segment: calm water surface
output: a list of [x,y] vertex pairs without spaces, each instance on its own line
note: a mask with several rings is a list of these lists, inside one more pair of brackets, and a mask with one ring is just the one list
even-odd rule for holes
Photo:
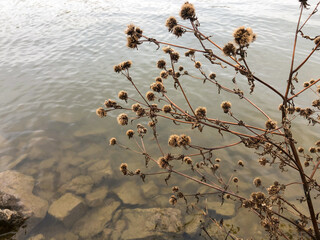
[[[118,113],[110,113],[108,119],[99,119],[95,114],[95,108],[102,106],[105,99],[115,98],[119,90],[127,89],[130,96],[137,97],[137,93],[129,86],[127,81],[113,72],[113,65],[130,58],[133,62],[132,73],[137,85],[145,92],[158,73],[155,63],[163,54],[152,45],[145,44],[137,51],[125,48],[126,40],[123,32],[127,24],[133,23],[141,27],[147,36],[188,46],[199,46],[195,39],[177,39],[168,33],[164,23],[168,16],[177,16],[183,0],[142,1],[88,0],[0,0],[0,171],[11,169],[33,177],[35,181],[34,194],[48,201],[49,206],[66,192],[65,184],[78,177],[90,176],[93,182],[83,183],[89,193],[103,188],[106,192],[102,205],[88,208],[81,220],[92,222],[96,213],[112,200],[121,203],[104,223],[106,230],[98,235],[81,233],[78,226],[86,228],[82,221],[67,227],[47,215],[32,231],[22,235],[21,239],[42,233],[46,239],[67,239],[69,235],[76,239],[121,239],[121,233],[140,224],[126,220],[125,209],[169,207],[168,200],[171,191],[164,183],[163,178],[150,179],[151,188],[141,184],[139,179],[121,177],[118,168],[121,162],[128,162],[132,168],[143,168],[143,159],[137,158],[130,153],[108,146],[107,139],[116,135],[123,141],[126,129],[117,126],[115,118]],[[289,69],[291,48],[298,10],[298,1],[238,1],[203,0],[194,2],[203,32],[211,35],[220,46],[231,40],[232,31],[239,26],[250,26],[258,36],[257,40],[249,49],[248,61],[257,75],[278,89],[283,90]],[[245,105],[234,96],[218,95],[216,88],[187,78],[184,83],[191,100],[197,105],[206,105],[214,118],[228,119],[219,110],[219,103],[227,99],[232,101],[237,116],[251,123],[257,120],[265,120],[251,106]],[[223,160],[227,171],[235,169],[238,159],[244,159],[248,166],[239,172],[240,184],[246,192],[250,191],[252,179],[249,175],[270,175],[263,181],[270,182],[277,176],[273,169],[259,169],[255,155],[240,148],[233,148],[228,151],[220,151],[215,154]],[[281,101],[257,84],[254,94],[249,95],[246,81],[239,77],[238,84],[252,100],[275,119],[280,122],[277,108]],[[192,142],[209,146],[220,145],[231,139],[226,136],[222,139],[218,133],[206,134],[194,133]],[[320,76],[319,55],[315,55],[299,74],[301,82]],[[257,220],[253,216],[235,222],[242,230],[242,236],[262,230],[255,224]],[[203,61],[205,71],[216,71],[220,80],[232,87],[231,80],[233,72],[229,70],[221,71],[219,66],[209,66]],[[159,140],[165,147],[169,133],[190,133],[189,129],[174,128],[174,125],[163,124],[160,130],[165,133]],[[298,127],[297,131],[303,130],[305,134],[299,134],[299,141],[313,142],[320,136],[312,127]],[[320,18],[316,15],[305,32],[313,36],[319,34]],[[313,46],[311,42],[300,41],[297,60],[301,60]],[[304,108],[314,98],[309,91],[298,104]],[[182,184],[186,191],[197,192],[197,186]],[[176,101],[184,107],[181,95],[177,94]],[[183,59],[185,68],[192,69],[187,59]],[[171,85],[167,86],[169,93],[176,95]],[[147,147],[156,154],[156,147],[151,144]],[[87,194],[80,191],[77,195],[85,198]],[[191,238],[196,239],[198,235],[187,235]],[[147,135],[146,139],[151,140],[152,136]],[[239,215],[248,216],[245,211]],[[170,186],[176,183],[173,178]],[[285,180],[290,177],[279,176]],[[118,193],[128,191],[127,195]],[[113,229],[113,236],[108,230]],[[302,82],[297,88],[301,89]]]

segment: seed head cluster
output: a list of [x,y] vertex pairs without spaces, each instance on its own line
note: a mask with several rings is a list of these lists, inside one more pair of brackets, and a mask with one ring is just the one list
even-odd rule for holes
[[117,106],[117,102],[113,100],[109,99],[110,100],[106,100],[104,104],[107,108],[112,108]]
[[118,124],[123,126],[128,124],[128,118],[127,114],[123,113],[119,115],[118,116],[117,118]]
[[138,45],[142,43],[138,41],[142,36],[143,31],[138,27],[132,24],[130,24],[129,26],[128,24],[126,31],[125,29],[125,33],[127,36],[127,47],[132,48],[137,48]]
[[122,90],[122,92],[121,90],[118,94],[119,99],[127,101],[128,97],[128,96],[127,92]]
[[188,20],[186,19],[194,20],[195,18],[195,9],[192,3],[191,5],[189,2],[185,2],[182,6],[181,8],[180,15],[183,20]]
[[114,137],[109,140],[109,145],[115,145],[117,142],[116,137],[115,139]]
[[127,130],[126,134],[130,140],[133,136],[134,134],[134,131],[130,129],[128,130]]
[[221,103],[221,108],[223,109],[224,113],[228,113],[230,110],[232,105],[231,104],[229,101],[225,101]]
[[148,101],[154,101],[155,99],[156,98],[154,93],[150,91],[149,90],[146,94],[146,99],[147,97]]
[[235,56],[236,54],[236,48],[233,43],[227,43],[223,48],[223,53],[227,56]]
[[108,116],[107,115],[107,113],[105,109],[101,107],[96,110],[96,114],[101,118]]
[[197,117],[202,119],[206,117],[207,109],[204,107],[198,107],[195,111],[195,113]]
[[170,105],[164,105],[162,109],[163,112],[167,113],[171,112],[172,109]]
[[154,82],[156,83],[152,83],[150,86],[150,88],[154,91],[159,93],[161,92],[165,92],[165,90],[164,85],[160,82]]
[[277,126],[277,122],[270,119],[266,121],[265,126],[267,130],[272,130],[276,128]]
[[246,47],[256,39],[256,34],[254,34],[251,28],[246,28],[243,26],[241,26],[234,31],[233,35],[235,43],[242,47]]
[[178,25],[178,23],[175,17],[172,16],[170,17],[166,20],[166,24],[165,24],[169,31],[172,32],[173,28]]
[[166,65],[166,61],[162,59],[157,62],[157,67],[160,69],[164,69]]
[[120,171],[125,175],[129,174],[128,173],[128,165],[126,163],[122,163],[120,166]]
[[120,73],[122,71],[128,70],[131,66],[132,65],[132,61],[128,60],[129,61],[125,61],[119,64],[114,66],[114,70],[116,73]]

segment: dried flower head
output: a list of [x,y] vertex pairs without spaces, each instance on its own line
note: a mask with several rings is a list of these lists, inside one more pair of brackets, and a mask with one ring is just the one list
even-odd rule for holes
[[179,187],[178,186],[174,186],[173,188],[172,186],[172,192],[174,193],[179,191]]
[[216,74],[212,72],[211,74],[210,72],[209,78],[213,80],[216,78]]
[[136,175],[138,175],[142,172],[141,171],[140,169],[136,169],[135,172]]
[[114,66],[114,70],[116,73],[120,73],[121,71],[122,70],[120,65],[116,65]]
[[315,146],[320,147],[320,141],[319,139],[316,143],[315,141]]
[[177,63],[180,57],[179,53],[175,51],[173,51],[170,55],[172,62],[176,63],[176,61]]
[[235,43],[236,43],[240,46],[247,46],[256,39],[256,35],[253,32],[251,28],[245,28],[243,25],[235,30],[233,34]]
[[179,138],[179,136],[174,134],[175,135],[171,135],[168,140],[168,145],[174,147],[179,147],[180,136]]
[[303,85],[303,87],[307,87],[311,84],[308,82],[304,82]]
[[234,177],[233,180],[234,183],[238,183],[239,179],[236,177]]
[[96,114],[101,118],[108,116],[107,115],[107,113],[105,109],[101,107],[97,109],[96,110]]
[[157,82],[163,83],[163,81],[161,77],[156,77],[155,80]]
[[258,160],[260,164],[260,165],[265,166],[268,162],[268,160],[264,157],[263,157]]
[[169,165],[168,161],[163,157],[160,157],[157,162],[160,168],[166,169]]
[[121,63],[120,64],[121,70],[126,70],[130,68],[132,64],[132,61],[128,60],[129,61],[125,61]]
[[238,163],[238,165],[244,167],[244,162],[241,160],[239,160]]
[[313,79],[312,79],[308,82],[311,84],[312,84],[316,81]]
[[320,106],[320,99],[317,99],[312,102],[312,106],[315,107],[319,108]]
[[223,53],[227,56],[235,56],[236,54],[236,48],[233,43],[230,43],[230,42],[226,44],[223,48]]
[[133,136],[134,134],[134,131],[130,129],[130,130],[127,131],[126,134],[130,140]]
[[310,147],[309,150],[310,153],[315,153],[316,152],[316,148],[314,147]]
[[220,158],[216,158],[215,161],[219,163],[220,161],[221,163],[221,159]]
[[141,107],[136,111],[136,115],[140,117],[144,116],[145,114],[145,109]]
[[267,130],[272,130],[276,128],[277,126],[277,122],[270,119],[266,121],[265,125]]
[[214,164],[211,166],[211,170],[214,172],[219,169],[220,165],[218,164]]
[[155,94],[153,92],[149,91],[146,93],[146,99],[147,97],[148,101],[154,101],[155,99]]
[[195,63],[195,68],[199,69],[201,66],[201,62],[197,61]]
[[139,134],[139,136],[142,136],[147,133],[147,129],[142,125],[141,124],[137,124],[137,131]]
[[304,152],[304,148],[302,147],[298,147],[298,152],[300,153]]
[[149,127],[154,127],[156,124],[157,123],[153,121],[149,121],[148,123]]
[[162,59],[157,62],[157,67],[160,69],[164,69],[166,65],[166,64],[165,60]]
[[195,9],[192,3],[191,5],[189,2],[186,2],[182,5],[180,13],[181,18],[185,20],[187,19],[194,20],[195,18]]
[[258,177],[253,180],[253,184],[257,187],[261,186],[262,182],[260,178]]
[[175,26],[172,30],[172,32],[175,36],[180,37],[184,34],[186,30],[180,26]]
[[309,167],[310,163],[307,161],[305,161],[304,164],[305,167]]
[[178,70],[181,71],[185,70],[184,69],[183,66],[179,66]]
[[176,199],[175,195],[172,195],[169,200],[169,202],[171,205],[175,205],[177,202],[177,197]]
[[171,16],[166,20],[166,22],[165,26],[167,27],[170,32],[171,32],[174,27],[178,24],[176,18]]
[[198,107],[195,111],[196,116],[199,118],[204,118],[206,117],[207,109],[204,107]]
[[179,146],[185,146],[190,145],[191,141],[191,137],[184,134],[182,134],[181,136],[180,134],[179,143],[178,142]]
[[123,113],[119,115],[118,116],[117,118],[118,124],[123,126],[128,124],[128,118],[127,114]]
[[185,163],[189,165],[192,164],[192,159],[189,157],[184,157],[184,159],[183,159]]
[[191,56],[189,57],[193,57],[195,53],[195,51],[194,50],[190,50],[186,52],[185,51],[185,56],[187,57]]
[[120,166],[120,171],[125,175],[127,175],[128,171],[128,165],[126,163],[122,163]]
[[162,83],[160,82],[156,82],[152,84],[151,83],[150,88],[154,91],[160,93],[160,92],[164,92],[165,90],[165,89]]
[[160,72],[160,77],[166,79],[167,79],[168,75],[168,72],[164,70]]
[[301,110],[301,108],[299,107],[295,107],[295,110],[298,114]]
[[109,140],[109,145],[115,145],[117,142],[116,137],[115,139],[114,137]]
[[137,104],[133,104],[131,107],[134,112],[137,112],[139,108],[141,108],[140,104],[136,103]]
[[128,95],[126,91],[121,90],[118,94],[119,99],[127,101],[128,97]]
[[162,109],[163,112],[167,113],[171,112],[172,109],[170,105],[164,105]]
[[231,104],[229,101],[223,101],[221,104],[221,108],[223,109],[224,113],[228,113],[230,110],[232,105]]
[[168,46],[163,47],[162,49],[164,52],[165,53],[171,54],[173,51],[173,49]]
[[110,100],[106,100],[104,104],[107,108],[117,107],[115,106],[117,105],[116,101],[109,99]]

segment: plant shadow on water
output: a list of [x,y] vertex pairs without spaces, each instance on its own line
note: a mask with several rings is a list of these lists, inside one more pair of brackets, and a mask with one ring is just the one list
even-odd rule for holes
[[[109,146],[109,138],[116,136],[118,142],[134,147],[135,143],[128,142],[126,134],[127,128],[118,127],[116,121],[118,113],[112,111],[108,112],[108,121],[96,117],[93,107],[101,105],[101,99],[115,97],[120,90],[126,89],[130,98],[138,99],[139,95],[133,88],[129,90],[129,82],[113,72],[113,66],[127,59],[132,59],[132,76],[143,95],[150,90],[149,86],[159,73],[156,68],[157,60],[166,56],[152,44],[142,44],[137,52],[124,48],[126,41],[123,31],[127,24],[135,23],[152,36],[167,42],[178,42],[182,45],[201,47],[196,39],[176,37],[168,32],[164,25],[168,15],[176,16],[184,1],[162,1],[151,3],[147,0],[118,2],[114,1],[56,1],[35,1],[0,2],[0,20],[7,23],[0,26],[0,84],[5,91],[1,91],[0,124],[0,174],[3,180],[1,190],[10,188],[11,193],[21,199],[33,215],[16,235],[18,239],[207,239],[206,231],[214,235],[214,239],[225,239],[225,234],[214,227],[203,216],[202,211],[223,224],[233,234],[246,238],[254,235],[254,239],[264,239],[268,237],[260,224],[260,220],[233,199],[225,199],[222,206],[220,194],[198,195],[200,203],[187,214],[184,200],[180,198],[174,208],[168,201],[175,202],[171,188],[177,185],[183,194],[194,193],[188,203],[197,201],[195,193],[205,193],[207,188],[186,181],[184,177],[171,175],[167,186],[165,181],[166,175],[145,176],[145,184],[140,177],[124,178],[118,168],[121,163],[127,162],[129,170],[139,169],[144,174],[144,158],[123,150],[118,146]],[[232,30],[243,25],[252,27],[258,38],[248,51],[248,61],[259,75],[278,90],[285,88],[288,71],[274,71],[274,69],[287,69],[290,64],[292,40],[298,12],[297,2],[284,2],[245,1],[240,4],[234,0],[222,3],[202,1],[195,4],[202,32],[214,35],[213,39],[222,46],[232,39]],[[292,169],[280,176],[276,166],[260,168],[255,150],[234,146],[235,147],[214,151],[213,161],[218,157],[219,170],[222,176],[238,177],[237,188],[246,196],[257,189],[252,183],[252,176],[261,177],[263,186],[271,186],[276,178],[280,183],[291,182]],[[168,139],[172,134],[192,136],[192,143],[201,146],[222,146],[230,142],[232,138],[226,134],[222,137],[215,131],[207,131],[207,126],[202,133],[185,126],[172,124],[163,119],[158,119],[159,143],[176,155],[188,153],[183,147],[172,150],[168,145]],[[222,120],[225,116],[219,104],[227,99],[214,89],[202,84],[202,80],[187,79],[182,81],[190,101],[197,106],[206,105],[208,114],[213,112]],[[246,82],[237,74],[237,85],[259,106],[264,106],[267,98],[269,103],[263,109],[280,124],[278,106],[282,101],[256,83],[255,90],[251,96]],[[297,118],[293,134],[306,146],[312,145],[320,136],[312,125],[306,126],[305,119]],[[250,105],[244,105],[238,96],[228,95],[233,111],[240,111],[245,114],[244,123],[261,121],[264,129],[265,118],[257,113]],[[226,87],[234,88],[231,79],[235,76],[232,71],[220,71],[220,65],[209,66],[206,59],[199,57],[203,69],[213,69]],[[316,53],[310,60],[307,67],[298,73],[306,80],[319,75],[318,66],[319,58]],[[151,130],[148,126],[148,132],[144,139],[148,152],[160,155]],[[172,96],[179,106],[184,103],[184,97],[179,95],[168,79],[164,80],[168,96]],[[301,62],[315,44],[305,45],[298,43],[296,62]],[[287,199],[298,205],[295,197],[304,195],[302,189],[295,187],[286,189]],[[320,25],[317,13],[311,20],[307,34],[317,33]],[[307,94],[300,100],[301,108],[310,105],[314,97]],[[186,60],[183,64],[185,69],[194,74],[194,63]],[[150,164],[147,171],[154,172],[159,171],[159,167]],[[178,163],[174,170],[183,170],[185,165]],[[284,231],[294,232],[295,228],[283,226]],[[299,81],[296,92],[304,88]],[[307,209],[303,206],[300,211],[307,214]],[[147,127],[148,120],[141,122]],[[244,167],[237,162],[243,160]],[[179,50],[181,59],[184,52]],[[135,123],[130,128],[136,129]]]

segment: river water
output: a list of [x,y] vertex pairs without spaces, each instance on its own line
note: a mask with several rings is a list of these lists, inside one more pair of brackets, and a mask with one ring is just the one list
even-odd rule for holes
[[[118,170],[120,163],[127,162],[134,168],[143,168],[143,160],[129,152],[108,146],[108,139],[117,135],[122,142],[126,128],[122,128],[116,124],[117,113],[110,113],[106,119],[99,119],[94,112],[108,98],[115,99],[119,90],[126,89],[131,97],[139,96],[123,77],[113,72],[113,65],[129,59],[133,61],[132,76],[144,93],[158,73],[155,64],[159,58],[164,57],[162,51],[157,51],[153,44],[143,44],[138,51],[126,48],[126,38],[123,32],[127,24],[133,23],[141,27],[146,35],[157,39],[182,45],[199,47],[197,41],[190,35],[178,39],[169,33],[164,25],[168,16],[177,16],[183,0],[141,1],[126,0],[122,1],[109,0],[0,0],[0,167],[0,171],[13,170],[33,177],[35,182],[33,193],[46,201],[49,206],[67,192],[71,192],[87,201],[89,192],[103,192],[100,202],[87,207],[80,220],[74,218],[71,224],[63,224],[48,214],[29,231],[19,236],[22,240],[40,233],[47,239],[120,239],[139,238],[133,232],[141,230],[145,220],[137,217],[137,221],[128,218],[132,213],[134,217],[137,209],[169,208],[170,187],[185,181],[178,178],[171,179],[168,188],[160,177],[143,184],[136,178],[124,178]],[[239,26],[250,26],[257,35],[257,40],[249,47],[248,61],[255,74],[280,91],[284,89],[289,70],[295,26],[299,10],[298,1],[238,1],[203,0],[194,2],[201,26],[201,31],[211,36],[215,42],[222,45],[232,40],[232,31]],[[263,127],[265,119],[255,109],[230,95],[218,94],[215,87],[187,78],[182,81],[191,100],[196,106],[206,105],[213,118],[228,119],[219,108],[221,101],[230,100],[236,113],[241,119],[253,123],[262,120],[259,126]],[[217,151],[216,155],[225,161],[226,172],[233,170],[238,160],[242,158],[247,166],[238,175],[245,193],[249,193],[252,183],[252,176],[269,175],[264,180],[271,183],[274,178],[288,179],[273,168],[260,169],[253,152],[240,148]],[[279,113],[277,109],[282,100],[257,83],[254,93],[250,96],[246,80],[238,77],[238,87],[244,90],[245,94],[279,123]],[[261,232],[256,218],[232,207],[232,211],[223,212],[218,216],[232,219],[235,213],[245,217],[246,221],[233,220],[240,228],[240,235],[247,236]],[[320,75],[319,58],[317,52],[299,73],[300,79],[297,90],[302,89],[302,83]],[[298,117],[296,131],[298,140],[308,145],[319,138],[319,132]],[[233,139],[215,132],[208,134],[194,133],[193,142],[210,146],[221,145]],[[160,143],[165,146],[170,133],[191,133],[191,129],[163,123],[160,129]],[[203,69],[217,73],[218,78],[228,86],[232,86],[231,79],[234,75],[231,70],[223,70],[217,65],[211,66],[203,60]],[[313,42],[299,39],[296,62],[302,61],[313,46]],[[306,29],[306,34],[319,35],[320,17],[316,14]],[[303,108],[315,98],[311,91],[305,93],[297,104]],[[181,96],[175,92],[170,83],[167,88],[177,102],[187,109]],[[156,154],[156,146],[150,143],[151,135],[147,139],[149,151]],[[197,187],[182,183],[186,191],[198,191]],[[192,65],[188,59],[181,59],[186,69],[191,69]],[[120,203],[112,210],[103,209],[112,202]],[[80,181],[77,187],[65,185],[75,179]],[[193,231],[186,238],[197,239],[198,233]],[[105,220],[98,212],[105,210]],[[183,210],[183,204],[177,208]]]

